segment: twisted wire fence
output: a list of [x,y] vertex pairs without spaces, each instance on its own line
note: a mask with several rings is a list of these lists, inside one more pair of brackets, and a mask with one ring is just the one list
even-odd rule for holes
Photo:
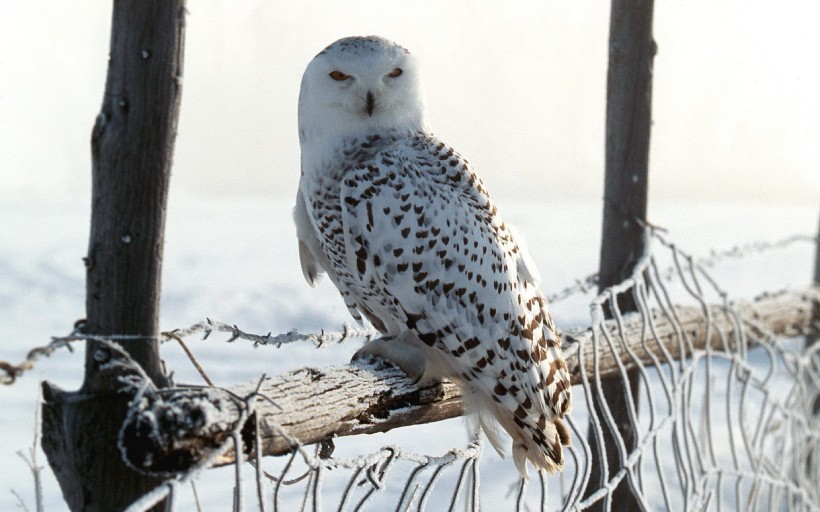
[[[596,295],[590,304],[590,327],[563,333],[564,351],[573,379],[574,410],[568,421],[573,436],[564,473],[550,477],[539,473],[525,481],[493,454],[482,456],[482,435],[473,435],[463,445],[432,455],[424,453],[439,429],[464,428],[451,422],[399,428],[410,447],[395,445],[379,447],[357,435],[351,453],[339,453],[343,436],[460,416],[459,391],[452,385],[421,392],[396,369],[375,363],[334,369],[307,369],[228,389],[194,386],[157,390],[112,338],[106,341],[110,368],[134,399],[119,440],[124,460],[135,469],[163,478],[163,483],[129,507],[128,511],[146,511],[164,499],[171,510],[211,510],[215,501],[229,501],[233,510],[480,510],[560,510],[613,509],[612,491],[625,480],[643,510],[820,510],[820,422],[816,404],[820,396],[820,343],[816,343],[820,292],[816,287],[796,292],[765,294],[754,301],[735,301],[711,270],[722,260],[776,251],[802,243],[818,243],[813,237],[792,237],[776,243],[744,246],[696,260],[649,228],[645,253],[629,279]],[[221,334],[228,341],[244,340],[264,349],[308,342],[318,347],[377,336],[374,330],[350,327],[316,334],[253,335],[229,324],[208,320],[187,328],[163,333],[164,341],[176,340],[189,352],[187,340]],[[610,413],[611,404],[603,404],[597,416],[592,402],[602,399],[604,378],[623,377],[635,367],[641,381],[639,394],[622,397],[637,436],[637,448],[628,452]],[[88,335],[76,333],[33,351],[23,366],[4,365],[9,380],[31,366],[38,357]],[[606,468],[604,429],[614,432],[622,468]],[[551,297],[552,302],[592,289],[596,277],[590,276]],[[622,314],[616,296],[629,293],[638,305],[637,313]],[[591,482],[591,467],[601,463],[604,483]],[[207,383],[207,371],[198,367]]]

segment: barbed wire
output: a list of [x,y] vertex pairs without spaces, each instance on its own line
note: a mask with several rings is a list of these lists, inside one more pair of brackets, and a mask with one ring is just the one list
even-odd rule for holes
[[239,339],[251,341],[254,347],[268,345],[280,348],[284,345],[299,342],[309,342],[320,348],[332,343],[341,343],[352,340],[370,340],[380,335],[378,331],[369,327],[356,328],[345,322],[339,331],[330,330],[317,333],[303,333],[293,330],[274,336],[270,333],[262,335],[245,332],[233,324],[206,319],[189,327],[162,332],[159,336],[111,334],[107,335],[83,333],[78,326],[67,336],[53,337],[48,345],[35,347],[30,350],[22,363],[14,364],[0,360],[0,383],[10,385],[25,373],[33,369],[38,360],[44,357],[49,357],[56,351],[64,348],[73,351],[72,343],[84,341],[126,341],[154,339],[164,343],[173,339],[181,343],[189,357],[196,364],[195,359],[181,339],[202,333],[204,341],[214,332],[230,333],[230,337],[225,341],[230,343]]
[[[711,268],[729,260],[736,260],[770,251],[788,248],[800,243],[818,243],[818,237],[805,235],[792,235],[773,242],[765,241],[757,241],[741,245],[737,245],[721,250],[711,249],[708,256],[692,259],[696,265],[705,268]],[[576,280],[573,284],[557,292],[547,295],[546,298],[549,303],[557,303],[577,295],[596,292],[599,278],[598,273],[591,273],[584,277]],[[666,230],[642,223],[644,227],[652,229],[652,237],[664,244],[665,238],[662,234]],[[668,281],[676,276],[676,268],[668,267],[659,274]]]
[[217,321],[206,318],[206,320],[193,325],[187,328],[163,332],[162,336],[166,339],[177,337],[184,338],[196,334],[203,334],[203,340],[208,338],[214,332],[230,333],[231,335],[227,342],[233,342],[239,338],[253,342],[254,347],[266,345],[271,345],[279,348],[283,345],[298,342],[309,342],[314,344],[317,348],[321,348],[330,343],[342,343],[349,340],[361,339],[370,340],[381,335],[378,331],[370,327],[354,327],[345,322],[339,331],[327,331],[323,330],[318,333],[300,333],[296,329],[272,337],[270,332],[265,335],[261,335],[244,332],[235,325]]

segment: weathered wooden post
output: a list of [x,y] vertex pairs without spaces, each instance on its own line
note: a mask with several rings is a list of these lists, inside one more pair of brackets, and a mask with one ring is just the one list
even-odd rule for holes
[[[652,69],[656,46],[652,34],[653,0],[612,0],[610,26],[607,89],[605,183],[602,238],[599,273],[599,290],[619,283],[630,276],[644,248],[642,221],[646,221],[651,110]],[[628,452],[636,447],[635,427],[630,418],[625,397],[628,385],[637,403],[639,386],[638,373],[634,370],[627,373],[628,383],[617,377],[604,380],[603,393]],[[612,508],[619,511],[639,510],[637,501],[630,490],[625,478],[612,494]],[[622,467],[615,441],[615,434],[605,427],[603,435],[610,477]],[[621,313],[638,310],[631,294],[624,294],[616,298]],[[596,483],[603,483],[602,466],[593,463],[590,490],[597,490]],[[597,438],[590,432],[590,440],[594,454],[598,453]],[[604,510],[607,504],[600,500],[593,509]],[[600,413],[600,404],[596,404],[596,413]]]
[[814,273],[813,280],[815,286],[820,286],[820,220],[818,220],[818,228],[817,233],[818,241],[816,246],[815,261]]
[[[817,238],[815,252],[815,261],[813,279],[813,287],[820,287],[820,218],[818,221]],[[814,401],[812,405],[812,411],[815,416],[820,415],[820,392],[814,396]],[[805,344],[805,348],[808,349],[816,343],[820,342],[820,336],[814,335],[806,336]],[[814,313],[815,321],[820,321],[820,311],[815,310]]]
[[[185,0],[114,0],[110,50],[104,98],[92,132],[92,167],[93,181],[91,227],[88,252],[85,262],[87,273],[86,320],[82,331],[90,335],[120,335],[118,341],[159,387],[167,384],[158,350],[160,288],[166,203],[180,102],[183,55]],[[81,390],[67,393],[46,382],[44,386],[43,425],[43,448],[62,488],[63,495],[72,510],[97,511],[121,510],[158,483],[133,471],[122,462],[115,440],[125,417],[127,398],[116,392],[121,383],[104,378],[97,369],[109,356],[104,346],[91,340],[86,343],[85,377]]]

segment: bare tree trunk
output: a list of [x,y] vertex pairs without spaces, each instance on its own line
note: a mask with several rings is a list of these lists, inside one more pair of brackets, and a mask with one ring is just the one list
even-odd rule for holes
[[[817,238],[815,252],[815,261],[813,279],[813,285],[816,287],[820,287],[820,220],[818,220]],[[805,340],[805,347],[807,350],[820,341],[820,336],[816,335],[808,335]],[[816,416],[820,415],[820,391],[815,395],[812,407],[813,414]],[[820,322],[820,309],[813,312],[815,322]]]
[[[656,48],[652,33],[653,0],[613,0],[611,9],[606,120],[606,162],[603,227],[599,273],[599,290],[619,283],[630,276],[644,249],[643,228],[638,221],[646,221],[647,207],[649,143],[650,139],[652,67]],[[614,433],[605,428],[603,439],[610,477],[622,467],[616,447],[615,434],[622,436],[628,454],[636,445],[635,427],[627,410],[626,393],[630,390],[637,406],[639,383],[637,371],[633,370],[626,374],[626,381],[618,377],[606,379],[603,384],[603,399],[609,406],[619,432]],[[625,478],[612,494],[612,507],[616,510],[638,510],[639,506]],[[617,298],[618,306],[622,313],[637,310],[633,296],[624,294]],[[601,464],[592,464],[591,491],[604,481]],[[598,454],[597,439],[590,430],[589,440],[594,454]],[[608,504],[601,500],[592,509],[604,510]],[[596,414],[600,414],[601,404],[596,402]]]
[[815,261],[813,280],[815,286],[820,286],[820,220],[818,220],[818,228],[817,232],[818,242],[816,246]]
[[[180,101],[184,32],[184,0],[114,0],[111,43],[103,104],[91,134],[93,183],[91,226],[88,254],[84,260],[87,271],[86,321],[83,329],[88,335],[124,335],[118,340],[158,386],[167,385],[158,349],[160,286],[166,203]],[[44,382],[43,429],[43,448],[60,483],[65,498],[72,510],[97,511],[121,510],[158,483],[132,471],[122,461],[115,442],[125,416],[128,398],[116,392],[120,384],[98,370],[111,357],[105,347],[91,340],[86,346],[85,379],[79,392],[66,392]]]

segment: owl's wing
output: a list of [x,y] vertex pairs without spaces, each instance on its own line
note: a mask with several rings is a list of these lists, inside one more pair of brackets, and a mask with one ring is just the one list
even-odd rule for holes
[[306,280],[310,286],[315,286],[321,274],[324,270],[316,254],[320,253],[319,248],[319,243],[306,208],[305,202],[300,188],[297,192],[296,203],[293,213],[293,217],[297,232],[298,246],[300,263],[303,274]]
[[541,282],[541,276],[533,260],[530,255],[524,238],[516,228],[510,224],[506,224],[511,236],[516,242],[519,249],[518,253],[516,254],[517,268],[521,277],[531,283],[540,286]]
[[[347,173],[341,187],[348,267],[358,278],[365,293],[360,294],[361,305],[389,325],[397,323],[414,332],[425,344],[438,350],[449,369],[449,375],[469,384],[512,416],[498,419],[507,431],[516,430],[517,421],[535,425],[563,416],[569,409],[569,379],[549,312],[536,282],[533,264],[522,252],[477,177],[459,155],[434,139],[419,136],[410,143],[379,154],[373,163]],[[555,450],[553,438],[537,445],[549,444]],[[548,468],[548,464],[535,461],[537,466]],[[522,444],[533,443],[532,439],[523,439]]]
[[[296,226],[300,264],[305,278],[309,285],[315,286],[322,273],[326,273],[335,286],[342,292],[342,297],[352,317],[361,324],[362,320],[359,310],[354,302],[351,294],[346,292],[344,281],[339,279],[335,268],[328,261],[317,237],[318,228],[307,207],[301,181],[297,195],[293,215],[294,222]],[[378,323],[374,323],[378,328]]]

